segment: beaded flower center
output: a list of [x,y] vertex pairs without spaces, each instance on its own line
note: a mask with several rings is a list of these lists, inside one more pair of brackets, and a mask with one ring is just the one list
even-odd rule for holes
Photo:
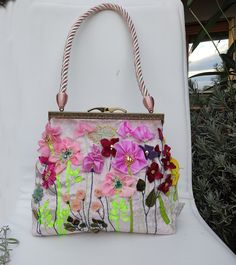
[[114,184],[114,188],[117,190],[121,189],[123,185],[120,179],[116,178],[115,177]]
[[134,161],[133,157],[129,155],[126,155],[125,158],[125,162],[128,167],[132,165]]
[[67,150],[63,152],[62,153],[62,159],[66,160],[70,158],[72,155],[72,151],[71,150]]

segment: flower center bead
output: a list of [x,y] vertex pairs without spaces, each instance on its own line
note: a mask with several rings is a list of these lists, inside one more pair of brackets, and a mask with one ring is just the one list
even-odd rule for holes
[[110,149],[111,151],[115,148],[114,147],[113,145],[110,145]]
[[67,151],[63,152],[62,157],[63,155],[63,159],[67,160],[70,156],[71,158],[72,152],[69,150],[65,150]]
[[151,174],[154,175],[155,174],[155,170],[151,170]]
[[122,187],[122,183],[119,179],[115,179],[115,181],[114,185],[115,183],[114,188],[117,189],[121,189]]
[[134,161],[134,160],[130,155],[126,155],[125,158],[125,162],[128,167],[132,165]]
[[146,150],[145,153],[146,157],[147,156],[149,155],[149,151]]

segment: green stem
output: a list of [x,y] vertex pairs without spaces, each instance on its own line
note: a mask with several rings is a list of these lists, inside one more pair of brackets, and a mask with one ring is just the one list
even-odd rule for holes
[[133,204],[132,199],[131,197],[129,201],[130,205],[130,233],[133,233]]
[[88,214],[87,215],[89,228],[90,230],[90,210],[92,199],[93,185],[93,170],[91,173],[91,187],[90,185],[91,188],[90,193],[90,197],[88,210]]

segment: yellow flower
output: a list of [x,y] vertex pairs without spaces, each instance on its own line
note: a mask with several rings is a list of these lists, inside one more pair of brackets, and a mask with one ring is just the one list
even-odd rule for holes
[[172,185],[175,186],[177,185],[179,178],[180,174],[179,173],[179,169],[180,169],[178,161],[172,157],[171,158],[170,162],[172,162],[176,167],[175,169],[171,169],[171,173],[173,178],[172,181]]

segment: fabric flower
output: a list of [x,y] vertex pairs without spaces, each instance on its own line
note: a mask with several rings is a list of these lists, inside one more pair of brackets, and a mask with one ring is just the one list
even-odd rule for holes
[[176,168],[175,169],[171,169],[171,174],[173,178],[172,181],[172,185],[175,186],[177,185],[179,178],[180,174],[179,172],[180,168],[179,164],[177,160],[171,157],[170,163],[171,162],[174,164]]
[[90,133],[96,130],[96,127],[89,123],[85,122],[78,122],[75,127],[74,133],[75,137],[80,137]]
[[164,147],[163,151],[162,152],[164,156],[169,157],[171,156],[170,149],[171,151],[171,147],[165,144]]
[[84,200],[86,196],[86,191],[81,189],[78,189],[76,193],[76,198],[81,199],[79,200]]
[[34,200],[34,201],[36,204],[40,202],[42,200],[43,196],[43,189],[39,186],[37,187],[36,187],[34,191],[32,196]]
[[140,146],[143,150],[144,154],[147,160],[148,159],[153,160],[155,158],[160,156],[160,153],[156,152],[156,147],[154,150],[154,147],[149,145],[143,145],[145,146]]
[[115,144],[114,146],[117,152],[115,158],[112,162],[112,167],[121,172],[127,174],[131,174],[129,173],[135,174],[137,173],[145,167],[147,166],[147,161],[144,155],[143,151],[137,144],[132,142],[132,141],[127,140],[123,140]]
[[158,180],[163,178],[163,174],[159,171],[159,167],[157,163],[155,162],[153,162],[148,168],[146,173],[148,177],[148,180],[151,184],[154,180]]
[[151,140],[155,137],[154,133],[151,132],[146,125],[141,125],[139,126],[135,129],[132,131],[132,136],[136,139],[142,142],[146,142]]
[[42,173],[43,184],[42,184],[44,188],[48,189],[49,187],[53,185],[56,179],[56,172],[55,170],[56,164],[52,162],[51,163],[47,157],[39,157],[40,162],[45,166],[43,174]]
[[130,135],[131,135],[132,131],[132,128],[129,122],[127,121],[123,121],[120,125],[117,131],[117,132],[120,136],[124,138]]
[[172,182],[171,175],[168,175],[168,176],[165,181],[158,186],[158,190],[161,191],[166,194],[169,190],[172,185]]
[[157,144],[154,149],[157,154],[158,152],[158,158],[161,154],[161,151],[159,145]]
[[86,172],[90,172],[101,173],[104,165],[103,157],[102,156],[99,148],[97,145],[93,145],[92,147],[92,151],[84,158],[83,163],[83,170]]
[[158,128],[158,132],[159,138],[162,142],[164,138],[163,135],[162,129]]
[[125,175],[121,174],[117,172],[110,172],[106,175],[101,190],[102,188],[102,193],[106,196],[112,196],[117,194],[118,192],[120,197],[129,197],[133,196],[134,192],[135,192],[135,188],[133,184],[135,183],[135,179],[133,176]]
[[97,212],[102,208],[102,204],[98,201],[95,201],[91,203],[91,209],[93,212]]
[[67,166],[67,162],[70,161],[72,165],[77,166],[82,163],[82,159],[83,159],[79,146],[77,142],[72,140],[72,139],[67,137],[67,138],[62,139],[61,143],[55,144],[55,153],[50,156],[49,160],[52,162],[56,163],[56,169],[58,173],[62,172],[66,167]]
[[114,148],[114,144],[118,142],[119,140],[119,138],[113,138],[110,140],[109,140],[105,138],[100,141],[103,148],[102,150],[102,154],[104,157],[108,157],[112,156],[115,157],[116,153],[116,149]]
[[170,160],[171,158],[167,156],[166,158],[162,158],[161,160],[163,164],[164,169],[166,170],[170,169],[171,170],[176,168],[175,164]]
[[128,136],[132,136],[134,138],[140,141],[146,142],[154,138],[155,134],[151,132],[146,125],[141,125],[133,129],[131,125],[128,121],[123,121],[125,122],[122,122],[117,131],[117,132],[120,136],[124,138]]
[[45,130],[42,135],[42,139],[38,142],[39,146],[38,152],[42,155],[40,156],[49,157],[51,151],[50,150],[50,149],[54,143],[58,143],[61,141],[60,137],[61,133],[61,129],[58,125],[58,127],[52,127],[50,123],[47,123]]
[[76,198],[72,199],[74,200],[71,200],[70,204],[71,208],[72,211],[77,212],[81,210],[82,206],[81,201]]

